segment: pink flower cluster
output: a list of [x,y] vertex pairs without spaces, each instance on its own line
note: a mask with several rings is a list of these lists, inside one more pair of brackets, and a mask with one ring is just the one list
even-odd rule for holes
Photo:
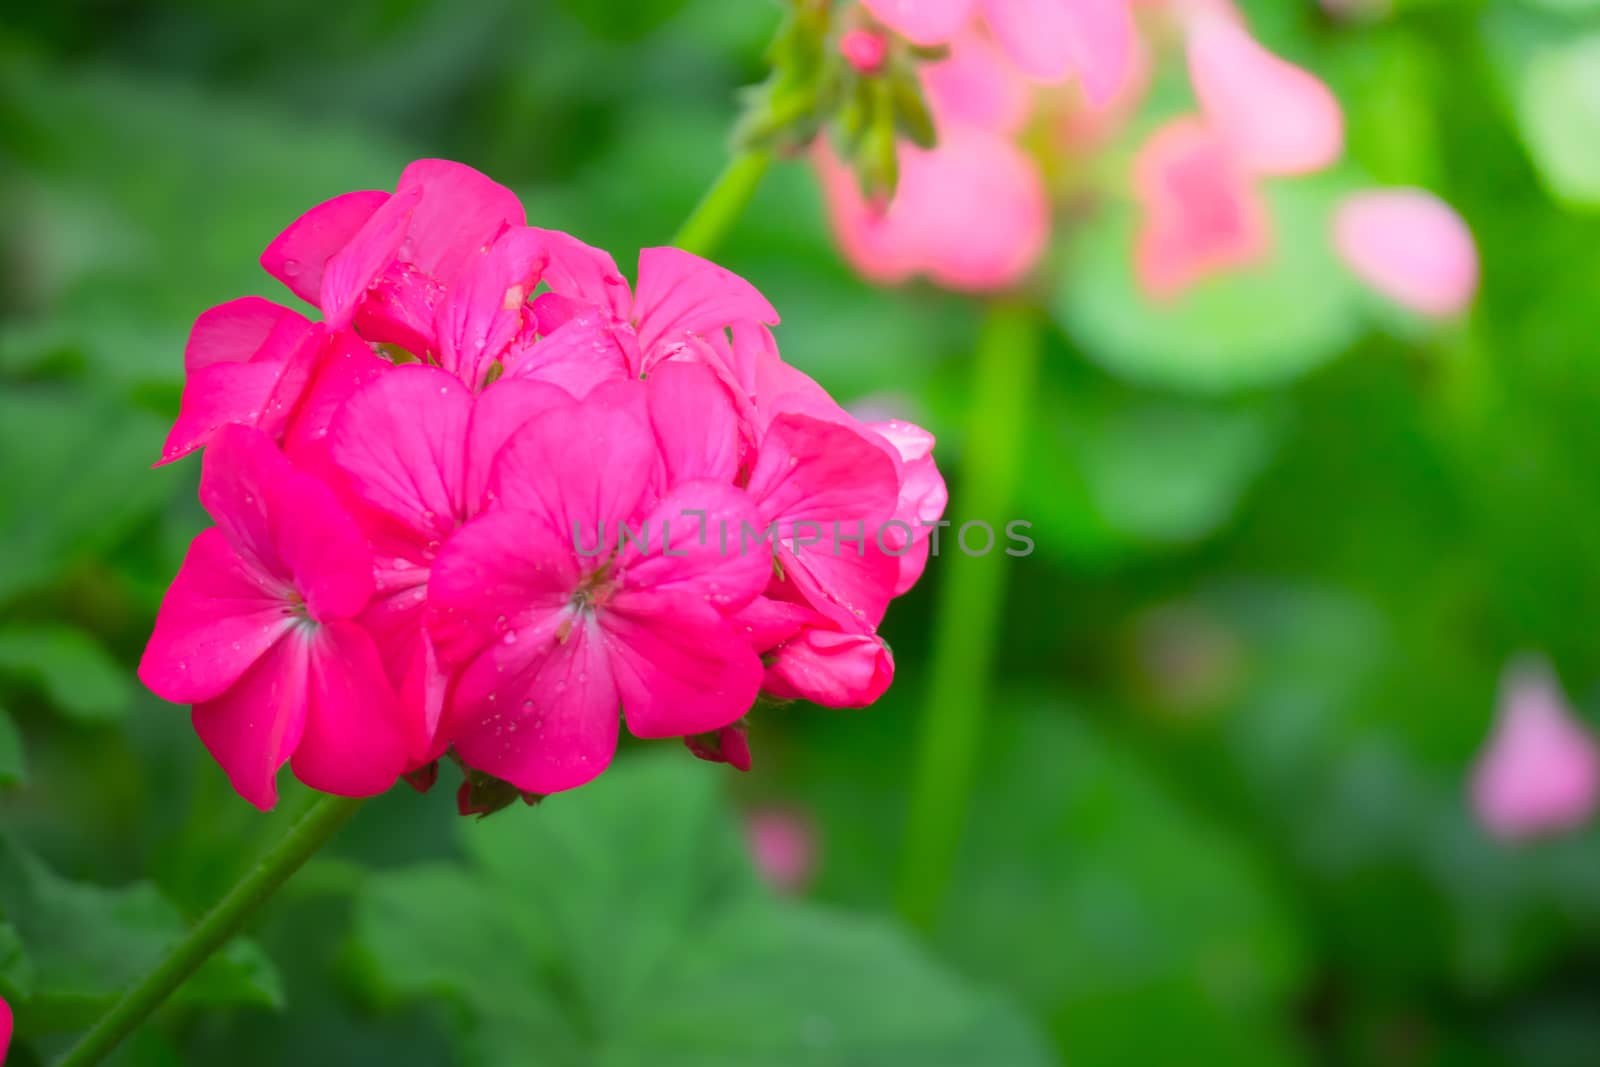
[[[874,19],[917,45],[947,45],[948,57],[921,67],[921,77],[940,140],[931,150],[900,143],[901,182],[889,205],[864,201],[845,165],[823,144],[816,154],[830,215],[846,258],[868,279],[892,284],[920,274],[947,288],[981,292],[1014,286],[1035,269],[1049,243],[1052,204],[1045,171],[1082,172],[1085,159],[1131,118],[1149,79],[1150,56],[1167,34],[1138,35],[1133,0],[861,0]],[[1229,0],[1152,0],[1138,5],[1151,23],[1174,28],[1183,42],[1198,113],[1168,120],[1136,151],[1131,182],[1142,220],[1132,257],[1141,287],[1155,299],[1170,299],[1208,278],[1265,262],[1275,247],[1272,221],[1262,191],[1264,181],[1322,171],[1340,159],[1344,146],[1343,111],[1322,81],[1261,47]],[[1352,272],[1391,300],[1430,316],[1454,315],[1468,304],[1477,290],[1478,262],[1472,234],[1450,208],[1423,190],[1359,192],[1340,205],[1330,226],[1331,243]],[[1071,99],[1048,88],[1075,79],[1082,91]],[[864,52],[856,30],[846,58],[870,75],[854,57]]]
[[[609,255],[563,233],[530,227],[513,193],[463,165],[425,159],[405,168],[395,192],[350,192],[311,209],[265,249],[262,266],[323,315],[319,322],[257,297],[235,300],[201,314],[186,349],[187,387],[162,462],[205,448],[199,497],[216,525],[197,536],[162,605],[139,675],[159,697],[192,706],[195,729],[245,799],[271,808],[283,763],[312,788],[353,796],[375,793],[451,751],[468,767],[540,795],[580,786],[606,769],[619,739],[619,711],[637,737],[686,737],[701,755],[749,764],[737,724],[761,693],[843,707],[872,703],[892,680],[893,657],[875,630],[890,600],[916,582],[928,558],[927,527],[946,503],[929,433],[903,422],[860,423],[779,355],[769,328],[779,317],[754,286],[705,260],[671,248],[644,249],[631,290]],[[760,533],[729,547],[727,530]],[[615,537],[624,525],[655,537]]]

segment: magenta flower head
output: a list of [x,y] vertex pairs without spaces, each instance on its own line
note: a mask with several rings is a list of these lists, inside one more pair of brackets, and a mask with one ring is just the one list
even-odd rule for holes
[[1511,663],[1503,676],[1495,727],[1473,771],[1470,793],[1473,810],[1481,824],[1496,837],[1514,841],[1570,830],[1592,817],[1600,803],[1600,745],[1572,712],[1550,667],[1540,659]]
[[683,738],[701,755],[749,768],[743,721],[760,696],[851,706],[872,703],[892,680],[893,660],[876,630],[890,602],[920,576],[946,495],[927,432],[904,422],[861,423],[779,355],[771,330],[779,316],[753,285],[707,261],[671,248],[644,249],[632,288],[607,254],[560,232],[529,227],[513,194],[464,166],[429,160],[407,167],[395,193],[348,193],[312,209],[269,245],[262,264],[324,315],[321,321],[252,297],[203,313],[191,335],[184,403],[163,460],[205,446],[200,498],[216,525],[198,535],[163,604],[139,674],[157,696],[192,706],[195,728],[244,798],[268,809],[284,762],[312,788],[351,796],[383,792],[401,775],[426,789],[440,756],[451,755],[468,773],[461,808],[472,813],[585,784],[608,766],[623,723],[640,738]]

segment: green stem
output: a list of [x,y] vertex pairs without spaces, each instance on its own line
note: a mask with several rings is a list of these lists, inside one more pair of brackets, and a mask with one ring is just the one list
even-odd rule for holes
[[[930,929],[942,908],[965,825],[985,710],[991,700],[990,679],[1001,626],[1009,558],[1004,551],[1003,528],[1012,518],[1040,343],[1037,315],[1020,305],[998,304],[988,314],[975,355],[971,416],[959,467],[960,506],[940,547],[941,583],[935,615],[928,694],[923,706],[897,897],[900,913],[918,928]],[[962,554],[954,536],[964,521],[984,520],[1001,536],[995,549],[984,556]]]
[[703,256],[710,255],[722,241],[748,205],[772,161],[771,153],[763,150],[748,150],[736,153],[681,226],[672,241],[673,246]]
[[360,807],[365,799],[323,795],[202,920],[179,941],[150,973],[130,989],[58,1063],[57,1067],[85,1067],[102,1061],[216,951],[234,937],[254,914]]

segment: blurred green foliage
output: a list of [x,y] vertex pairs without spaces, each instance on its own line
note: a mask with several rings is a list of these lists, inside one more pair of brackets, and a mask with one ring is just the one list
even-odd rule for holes
[[[1016,1067],[1054,1058],[1073,1064],[1591,1065],[1600,1040],[1600,833],[1508,849],[1469,820],[1462,779],[1488,727],[1499,668],[1518,649],[1544,649],[1591,722],[1599,673],[1600,369],[1593,355],[1600,270],[1600,5],[1579,0],[1399,0],[1391,17],[1340,23],[1308,1],[1246,3],[1265,41],[1328,78],[1348,108],[1352,159],[1328,183],[1283,186],[1293,277],[1236,279],[1166,312],[1145,306],[1129,284],[1126,206],[1114,203],[1060,242],[1039,298],[1057,311],[1036,403],[1023,503],[1040,550],[1015,567],[981,777],[948,910],[921,947],[888,914],[934,591],[952,554],[889,617],[900,680],[870,712],[771,712],[754,723],[755,773],[625,752],[618,770],[578,795],[460,825],[447,794],[396,792],[373,804],[232,949],[119,1057],[136,1064],[942,1063]],[[667,239],[722,164],[738,87],[757,82],[779,7],[743,1],[357,0],[351,4],[165,2],[10,5],[0,25],[0,599],[0,991],[18,1008],[20,1065],[39,1063],[177,928],[213,900],[292,816],[302,790],[262,817],[232,794],[178,711],[142,693],[131,675],[163,588],[203,517],[192,500],[197,464],[147,471],[176,406],[187,325],[203,307],[248,292],[280,297],[253,257],[301,209],[340,190],[389,186],[408,158],[439,154],[478,166],[521,192],[536,224],[568,229],[618,256]],[[782,351],[842,397],[893,404],[939,433],[947,469],[961,450],[976,305],[919,287],[883,293],[856,282],[833,253],[807,168],[775,170],[720,259],[757,283],[783,313]],[[1485,291],[1471,321],[1436,335],[1352,292],[1317,239],[1328,190],[1372,182],[1427,184],[1463,211],[1484,253]],[[738,808],[779,803],[810,812],[822,864],[808,902],[775,900],[752,880],[731,821]]]

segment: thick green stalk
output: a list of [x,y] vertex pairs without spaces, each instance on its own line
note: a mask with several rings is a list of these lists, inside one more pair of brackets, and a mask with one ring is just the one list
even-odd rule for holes
[[[1040,339],[1037,314],[1020,305],[1000,304],[991,308],[976,350],[970,419],[956,483],[959,494],[934,567],[939,568],[941,587],[936,607],[928,691],[922,708],[897,897],[898,910],[911,924],[927,930],[936,921],[947,892],[965,823],[982,736],[983,716],[992,698],[990,678],[1001,628],[1009,557],[1006,553],[1005,526],[1012,519],[1028,418],[1029,399],[1034,389]],[[996,531],[996,546],[987,555],[969,557],[961,551],[956,536],[963,522],[984,520]],[[982,535],[973,531],[974,548],[983,543]]]
[[771,153],[763,150],[749,150],[736,153],[671,240],[674,247],[708,257],[721,243],[748,205],[772,161]]
[[364,799],[324,795],[300,818],[290,830],[218,904],[174,946],[150,973],[133,986],[59,1062],[57,1067],[85,1067],[102,1061],[216,951],[237,935],[251,917],[360,807]]

